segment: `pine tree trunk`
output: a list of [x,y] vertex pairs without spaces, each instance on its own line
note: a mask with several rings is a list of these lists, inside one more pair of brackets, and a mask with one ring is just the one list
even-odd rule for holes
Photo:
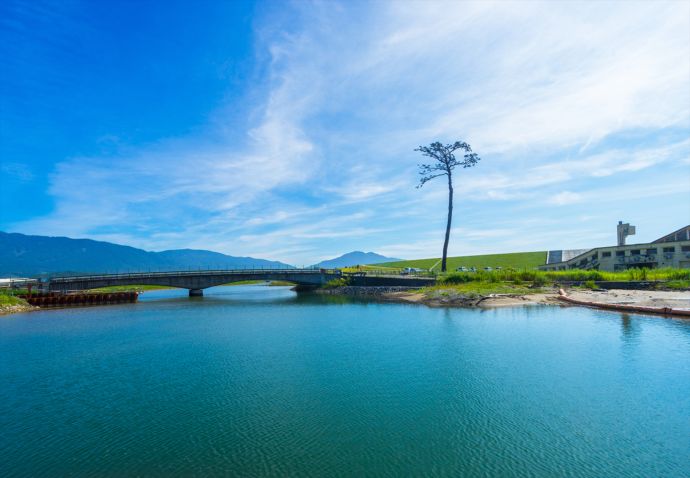
[[449,241],[451,226],[452,219],[453,201],[453,194],[452,179],[449,171],[448,176],[449,199],[448,210],[448,214],[444,245],[443,249],[442,264],[441,268],[442,272],[446,272],[447,268],[447,252]]

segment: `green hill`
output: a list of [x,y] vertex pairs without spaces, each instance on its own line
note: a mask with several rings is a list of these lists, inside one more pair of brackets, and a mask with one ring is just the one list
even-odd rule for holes
[[[517,269],[531,269],[543,264],[546,262],[547,251],[540,251],[538,252],[528,252],[484,255],[451,257],[448,257],[447,267],[450,272],[461,266],[482,268],[487,267],[499,267],[506,268],[511,267]],[[378,264],[378,266],[399,268],[410,267],[428,269],[438,263],[434,270],[440,270],[440,258],[423,259],[400,261]]]

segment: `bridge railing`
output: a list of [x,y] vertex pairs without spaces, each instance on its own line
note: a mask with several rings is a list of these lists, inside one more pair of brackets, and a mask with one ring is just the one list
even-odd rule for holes
[[427,271],[418,271],[406,273],[399,271],[387,269],[369,269],[353,272],[344,272],[339,269],[291,268],[271,269],[267,268],[244,268],[240,269],[208,269],[161,271],[134,271],[123,273],[69,274],[50,277],[41,281],[46,282],[69,282],[95,280],[140,279],[171,277],[186,277],[220,275],[238,275],[273,274],[314,275],[322,274],[337,275],[346,275],[378,277],[386,277],[433,278],[437,277],[435,273]]

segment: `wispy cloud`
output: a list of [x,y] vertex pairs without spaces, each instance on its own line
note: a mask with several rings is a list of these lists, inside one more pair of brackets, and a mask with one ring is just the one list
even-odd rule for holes
[[563,205],[574,204],[582,201],[582,198],[581,194],[576,193],[569,191],[563,191],[549,198],[548,202],[552,204],[559,205]]
[[[402,257],[434,255],[445,216],[445,191],[442,183],[415,190],[417,157],[414,147],[435,140],[468,140],[484,159],[476,169],[460,171],[456,179],[457,211],[452,250],[457,253],[545,248],[569,238],[560,209],[590,203],[603,189],[615,190],[610,213],[598,215],[586,224],[591,237],[619,211],[617,201],[636,197],[637,191],[618,187],[621,181],[633,183],[642,171],[650,188],[659,188],[663,178],[687,175],[690,147],[690,4],[677,2],[630,3],[584,2],[427,2],[299,3],[282,6],[256,21],[257,59],[267,71],[265,82],[252,90],[256,104],[243,135],[228,134],[222,121],[233,116],[232,107],[220,107],[202,134],[133,146],[117,141],[117,153],[104,157],[74,157],[57,164],[49,188],[57,206],[50,215],[13,225],[13,229],[26,232],[109,238],[149,248],[206,247],[234,254],[250,254],[304,264],[353,249],[365,249]],[[655,227],[661,226],[651,206],[633,211]]]

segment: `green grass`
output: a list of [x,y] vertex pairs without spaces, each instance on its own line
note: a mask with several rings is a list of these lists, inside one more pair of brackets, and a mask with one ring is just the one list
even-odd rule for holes
[[296,284],[286,281],[279,280],[271,281],[259,280],[244,280],[242,281],[238,281],[224,284],[224,286],[249,285],[265,284],[269,286],[292,286]]
[[479,271],[475,273],[467,272],[452,272],[440,277],[439,282],[449,284],[457,284],[473,282],[511,282],[515,283],[528,282],[538,285],[561,282],[588,282],[592,283],[596,281],[653,281],[661,280],[674,281],[690,281],[690,269],[667,269],[634,269],[618,272],[609,272],[593,270],[543,271],[525,269],[521,270],[507,269],[499,271]]
[[[174,287],[151,285],[128,285],[124,286],[112,286],[94,289],[90,290],[93,292],[114,292],[139,291],[148,291],[170,289]],[[258,284],[263,284],[267,282],[263,280],[243,280],[245,281],[240,281],[223,284],[225,286],[249,285]],[[276,286],[281,286],[294,285],[293,283],[282,281],[272,281],[267,285]]]
[[2,290],[4,291],[0,291],[0,307],[6,306],[23,305],[28,305],[28,303],[23,299],[16,297],[7,291]]
[[[471,267],[475,267],[479,269],[486,267],[496,267],[520,269],[530,269],[542,265],[546,262],[546,251],[541,251],[537,252],[528,252],[484,255],[451,257],[447,258],[447,269],[452,272],[460,266]],[[441,258],[431,258],[429,259],[423,259],[393,262],[378,264],[370,267],[377,268],[403,268],[408,267],[428,269],[435,265]],[[440,271],[440,263],[433,269]]]
[[343,277],[340,278],[332,279],[322,286],[322,288],[327,289],[331,289],[335,288],[349,286],[350,282],[349,278]]
[[664,289],[679,290],[690,290],[690,280],[671,280],[662,284],[658,288]]
[[531,288],[524,286],[507,283],[475,282],[458,284],[441,284],[421,289],[420,292],[430,295],[440,292],[449,291],[466,295],[478,295],[485,296],[491,294],[514,294],[523,295],[544,292],[539,288]]
[[278,280],[274,280],[276,281],[271,281],[269,284],[269,286],[293,286],[297,284],[288,281]]
[[245,285],[249,285],[262,284],[266,282],[267,281],[261,280],[244,280],[240,281],[233,282],[227,283],[222,285],[225,286],[232,286]]

